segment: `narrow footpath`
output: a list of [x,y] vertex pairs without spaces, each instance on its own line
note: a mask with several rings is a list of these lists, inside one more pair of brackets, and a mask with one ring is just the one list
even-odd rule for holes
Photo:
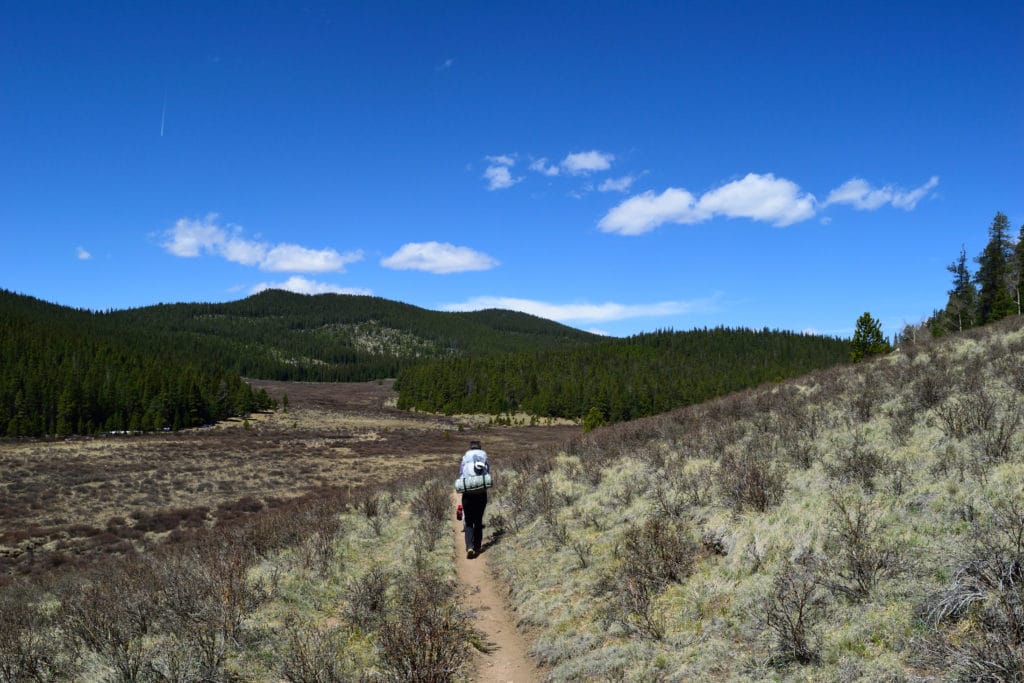
[[[482,634],[489,653],[477,653],[475,660],[475,675],[472,680],[481,683],[538,683],[542,680],[528,653],[526,643],[517,630],[512,615],[494,581],[487,567],[487,544],[475,559],[466,559],[462,522],[453,520],[453,537],[457,570],[460,582],[467,592],[467,606],[476,612],[475,626]],[[453,509],[459,503],[460,496],[453,494]]]

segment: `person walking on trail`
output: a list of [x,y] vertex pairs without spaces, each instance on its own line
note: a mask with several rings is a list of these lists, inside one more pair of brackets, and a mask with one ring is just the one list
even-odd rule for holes
[[[472,558],[479,554],[481,550],[483,531],[483,517],[487,502],[486,488],[482,487],[475,490],[467,490],[462,493],[462,505],[464,517],[464,528],[466,552],[467,558]],[[460,477],[465,478],[481,476],[490,472],[489,464],[487,460],[487,453],[483,450],[479,441],[472,440],[462,459],[460,469]]]

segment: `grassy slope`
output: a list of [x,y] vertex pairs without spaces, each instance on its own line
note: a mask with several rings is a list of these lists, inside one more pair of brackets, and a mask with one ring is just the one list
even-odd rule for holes
[[[532,652],[552,669],[553,680],[620,676],[626,680],[922,680],[928,676],[976,678],[990,660],[1020,664],[1020,645],[1010,631],[1021,612],[1018,598],[989,588],[992,574],[1013,580],[1022,547],[1016,532],[1024,531],[1024,472],[1020,405],[1024,388],[1024,332],[1019,319],[972,335],[894,354],[871,363],[824,372],[641,421],[596,431],[578,441],[555,463],[504,475],[490,508],[492,530],[505,531],[490,558],[511,587],[520,618],[539,632]],[[655,518],[666,520],[665,529],[651,531]],[[794,603],[804,597],[802,621]],[[867,590],[858,590],[857,578],[866,579]]]

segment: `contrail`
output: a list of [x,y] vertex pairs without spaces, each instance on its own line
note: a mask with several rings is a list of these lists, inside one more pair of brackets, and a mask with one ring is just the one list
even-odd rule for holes
[[165,119],[166,111],[167,93],[165,89],[163,104],[161,119],[160,133],[160,137],[164,136]]

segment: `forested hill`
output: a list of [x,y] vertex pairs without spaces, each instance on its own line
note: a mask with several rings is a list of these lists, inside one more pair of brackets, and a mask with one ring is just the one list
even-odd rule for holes
[[99,315],[48,303],[0,290],[0,436],[30,436],[88,434],[106,431],[175,429],[196,426],[272,406],[274,402],[263,391],[254,393],[236,372],[227,371],[213,361],[152,338],[147,346],[137,343],[146,335],[122,335]]
[[463,314],[438,312],[374,297],[335,295],[307,296],[272,290],[235,302],[216,304],[165,304],[119,311],[97,312],[67,308],[0,289],[0,436],[43,435],[188,427],[247,412],[272,400],[251,392],[241,377],[312,381],[362,381],[399,376],[400,405],[442,412],[502,413],[521,410],[537,415],[616,421],[652,414],[765,382],[845,361],[849,351],[847,341],[785,332],[717,329],[688,332],[661,332],[613,341],[530,315],[497,309]]
[[451,413],[503,413],[521,411],[538,416],[585,418],[587,423],[615,422],[659,413],[766,382],[784,379],[849,361],[849,340],[779,331],[717,328],[680,332],[664,331],[573,348],[529,353],[466,357],[422,364],[402,370],[396,383],[400,407]]
[[253,393],[242,377],[323,381],[356,381],[394,377],[402,367],[428,359],[487,352],[519,352],[589,343],[599,337],[533,316],[496,310],[467,313],[440,313],[374,297],[329,295],[306,296],[271,290],[240,301],[221,304],[170,304],[118,311],[94,312],[62,306],[0,289],[0,436],[91,434],[104,431],[175,429],[205,424],[272,404],[267,394]]
[[210,358],[245,376],[267,379],[315,381],[363,381],[395,376],[401,368],[422,360],[471,354],[517,352],[564,347],[593,342],[601,337],[537,317],[512,311],[494,310],[461,313],[433,311],[377,297],[330,294],[308,296],[273,289],[239,301],[217,304],[168,304],[106,313],[101,316],[109,326],[133,337],[156,337]]

